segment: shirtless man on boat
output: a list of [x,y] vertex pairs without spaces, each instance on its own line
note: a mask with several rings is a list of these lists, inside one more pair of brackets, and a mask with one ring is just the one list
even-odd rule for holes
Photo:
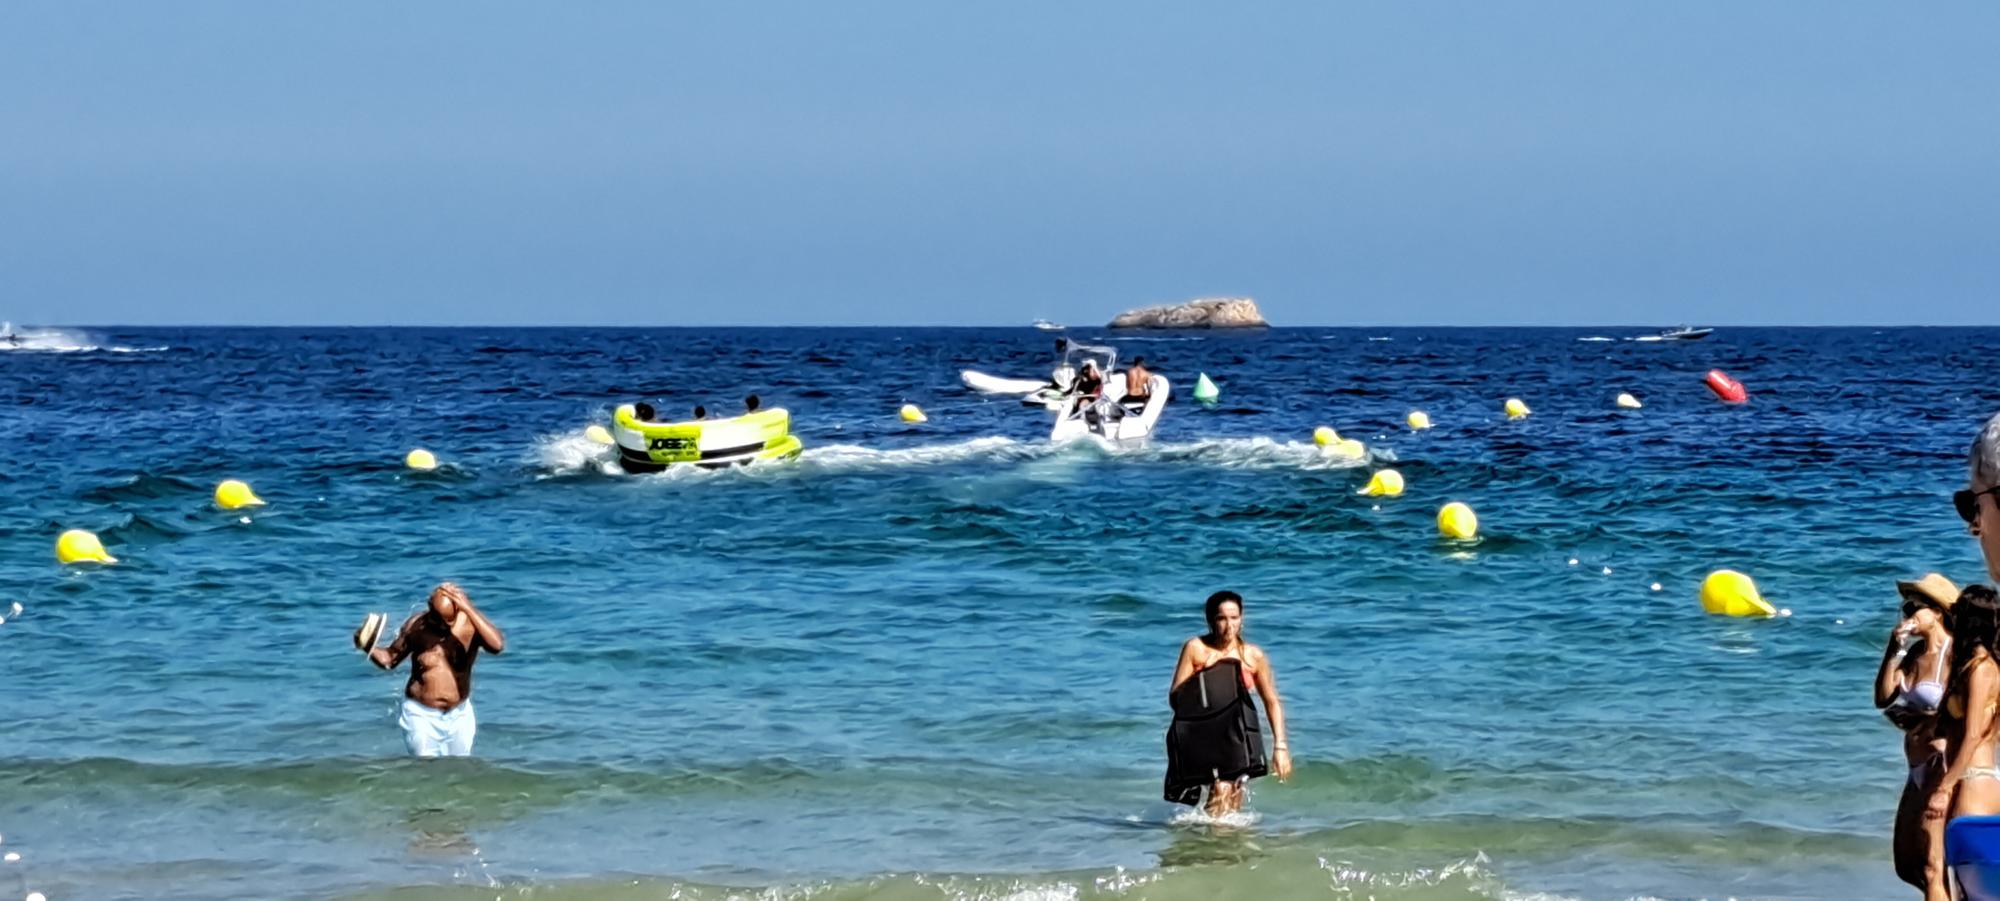
[[1150,386],[1151,374],[1145,363],[1145,357],[1135,357],[1125,374],[1126,378],[1126,392],[1120,403],[1142,407],[1150,398]]
[[504,635],[475,607],[461,587],[445,581],[430,594],[427,609],[410,617],[387,648],[372,648],[379,624],[365,624],[355,637],[357,645],[368,649],[368,659],[381,669],[391,670],[407,658],[412,662],[399,719],[410,753],[417,757],[470,756],[476,731],[476,720],[471,700],[473,667],[482,648],[496,655],[505,651]]

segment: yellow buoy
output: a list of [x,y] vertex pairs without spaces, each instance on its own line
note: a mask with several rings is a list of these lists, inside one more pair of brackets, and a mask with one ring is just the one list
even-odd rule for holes
[[233,510],[251,506],[261,506],[266,503],[255,494],[245,482],[231,479],[218,483],[214,493],[214,503],[223,510]]
[[422,471],[428,471],[436,469],[438,465],[438,461],[434,453],[422,448],[417,448],[408,452],[405,459],[406,466],[412,469]]
[[927,421],[927,417],[921,409],[913,404],[904,404],[898,413],[902,421],[909,423],[921,423]]
[[1316,428],[1313,433],[1313,439],[1315,444],[1321,447],[1325,447],[1341,440],[1337,432],[1329,426],[1322,425]]
[[112,564],[119,561],[109,554],[103,546],[98,536],[86,530],[69,530],[60,535],[56,544],[56,557],[61,563],[70,564],[85,562]]
[[1437,524],[1439,532],[1446,537],[1455,539],[1468,540],[1476,537],[1478,529],[1477,516],[1471,508],[1462,502],[1451,502],[1441,508],[1437,517]]
[[1367,453],[1365,444],[1357,439],[1339,439],[1333,444],[1326,447],[1325,451],[1332,455],[1349,459],[1361,459],[1366,457]]
[[1403,493],[1405,485],[1403,477],[1394,469],[1383,469],[1374,473],[1365,487],[1357,493],[1364,495],[1396,497]]
[[1615,403],[1619,408],[1628,409],[1639,409],[1643,406],[1639,400],[1630,393],[1619,393],[1615,399]]
[[586,428],[584,435],[590,441],[603,445],[610,445],[614,443],[612,435],[603,425],[593,424]]
[[1406,421],[1410,429],[1419,431],[1429,429],[1433,426],[1426,412],[1419,410],[1413,410],[1407,414]]
[[1520,419],[1529,416],[1531,411],[1527,405],[1518,398],[1508,398],[1503,406],[1504,413],[1511,419]]
[[1762,598],[1753,580],[1743,573],[1726,569],[1713,572],[1703,581],[1700,591],[1700,599],[1703,609],[1710,614],[1738,617],[1773,616],[1778,612],[1773,606]]

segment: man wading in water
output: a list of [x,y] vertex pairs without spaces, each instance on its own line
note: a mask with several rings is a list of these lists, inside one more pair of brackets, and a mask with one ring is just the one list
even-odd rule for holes
[[473,667],[481,648],[498,655],[506,648],[503,634],[473,605],[461,587],[445,581],[430,594],[427,610],[410,617],[389,647],[369,651],[369,661],[388,671],[409,657],[412,667],[399,718],[410,752],[417,757],[469,756],[477,729],[471,695]]

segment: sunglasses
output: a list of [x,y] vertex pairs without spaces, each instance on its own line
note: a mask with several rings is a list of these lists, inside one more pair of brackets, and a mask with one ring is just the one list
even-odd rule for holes
[[1978,509],[1977,498],[1983,494],[1993,494],[2000,498],[2000,486],[1981,491],[1961,490],[1954,492],[1952,499],[1957,512],[1966,523],[1973,523],[1978,517]]
[[1901,608],[1901,618],[1908,619],[1914,616],[1924,606],[1914,602],[1905,602]]

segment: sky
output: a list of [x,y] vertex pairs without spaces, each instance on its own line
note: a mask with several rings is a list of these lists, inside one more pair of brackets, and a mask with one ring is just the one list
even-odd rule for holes
[[1016,325],[1037,317],[1094,325],[1125,308],[1213,295],[1253,296],[1275,325],[2000,324],[2000,4],[1963,2],[1462,2],[1197,4],[1173,2],[341,3],[105,3],[16,0],[0,5],[0,319],[46,325]]

